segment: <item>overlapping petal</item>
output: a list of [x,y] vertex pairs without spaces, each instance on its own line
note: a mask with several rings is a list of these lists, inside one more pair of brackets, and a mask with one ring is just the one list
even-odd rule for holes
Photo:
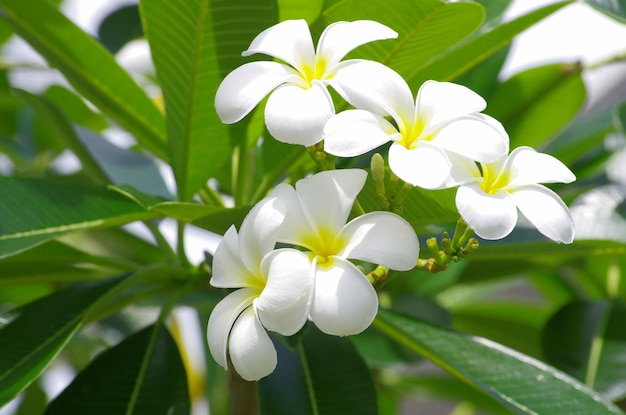
[[270,253],[265,257],[261,266],[263,272],[267,277],[267,282],[263,291],[255,303],[259,318],[262,323],[266,328],[287,336],[295,334],[306,322],[309,312],[313,284],[314,270],[311,263],[306,255],[299,251],[291,249],[280,249]]
[[497,127],[493,125],[496,121],[491,118],[492,122],[485,122],[486,116],[479,117],[474,115],[460,117],[450,123],[443,126],[437,133],[434,142],[446,150],[456,153],[480,162],[492,162],[500,158],[508,153],[508,145],[509,141],[508,136],[502,134],[503,129]]
[[317,266],[315,278],[315,294],[312,301],[310,315],[312,320],[321,331],[333,335],[345,336],[359,333],[369,326],[377,313],[378,301],[376,293],[370,282],[356,266],[348,261],[338,257],[333,257],[330,263]]
[[243,65],[227,75],[218,88],[215,98],[215,109],[222,122],[229,124],[236,123],[244,117],[266,96],[278,86],[286,82],[299,82],[300,78],[294,70],[285,65],[275,62],[252,62]]
[[255,37],[247,50],[242,53],[242,56],[249,56],[256,53],[265,54],[280,59],[296,68],[306,65],[313,65],[315,60],[315,53],[312,38],[306,20],[287,20],[279,23],[265,30]]
[[415,233],[408,222],[399,216],[388,212],[373,212],[358,217],[349,222],[340,233],[339,238],[348,241],[346,247],[337,255],[343,258],[356,259],[383,265],[396,270],[410,270],[417,264],[419,249],[419,243]]
[[238,316],[247,308],[251,306],[259,291],[251,288],[244,288],[235,291],[229,294],[216,305],[209,318],[207,330],[207,340],[210,351],[216,362],[221,366],[226,369],[228,368],[227,350],[229,334]]
[[241,259],[239,247],[239,237],[233,224],[225,234],[222,240],[216,249],[212,266],[213,270],[213,275],[210,282],[214,287],[227,288],[251,287],[258,286],[261,282],[256,274],[250,271]]
[[426,141],[418,143],[417,147],[410,150],[403,146],[396,143],[392,144],[389,150],[389,165],[392,171],[400,178],[406,182],[416,186],[428,189],[435,189],[441,187],[446,181],[450,172],[451,165],[447,156],[443,150],[437,146]]
[[556,193],[542,185],[535,184],[519,187],[511,192],[511,196],[522,214],[544,235],[557,242],[570,243],[574,240],[574,223],[570,213],[567,207]]
[[241,377],[250,381],[257,380],[270,374],[275,368],[277,364],[277,353],[271,340],[255,314],[253,307],[249,307],[241,313],[234,325],[231,332],[228,346],[232,364]]
[[282,142],[307,146],[317,143],[321,140],[324,126],[334,113],[334,106],[331,98],[325,86],[317,81],[313,81],[312,87],[304,88],[291,84],[286,84],[279,87],[272,93],[268,99],[265,110],[265,123],[273,137]]
[[361,20],[349,22],[336,22],[328,26],[324,31],[320,37],[317,48],[317,57],[327,60],[328,66],[332,66],[339,62],[347,53],[361,45],[374,41],[395,38],[398,36],[397,32],[384,25],[374,21],[368,20]]
[[363,154],[391,140],[400,138],[400,135],[394,126],[384,118],[371,112],[362,110],[346,110],[332,117],[326,124],[324,128],[324,149],[327,153],[343,157],[351,157]]
[[425,117],[431,125],[436,126],[443,123],[447,123],[462,116],[482,112],[486,107],[486,103],[484,99],[473,91],[466,87],[461,85],[448,82],[439,82],[430,80],[423,83],[418,92],[415,105],[416,117]]
[[512,151],[506,164],[505,168],[509,175],[509,187],[513,188],[530,184],[545,183],[569,183],[575,180],[575,176],[561,161],[550,155],[538,152],[531,147],[519,147]]
[[475,183],[469,183],[462,186],[457,190],[456,201],[457,208],[461,216],[474,231],[479,236],[485,239],[500,239],[509,234],[513,229],[517,221],[517,209],[513,200],[507,192],[501,189],[493,194],[486,194],[479,185]]

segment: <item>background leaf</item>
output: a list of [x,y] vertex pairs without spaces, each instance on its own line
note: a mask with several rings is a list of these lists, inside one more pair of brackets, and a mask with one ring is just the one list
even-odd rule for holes
[[143,30],[139,13],[138,6],[134,5],[130,5],[121,7],[107,15],[98,27],[98,36],[102,44],[113,54],[117,53],[124,45],[133,40],[143,36]]
[[86,316],[98,303],[125,281],[121,277],[109,280],[73,286],[68,289],[41,299],[15,310],[3,316],[11,322],[0,330],[0,406],[4,405],[39,375],[78,329]]
[[468,337],[429,325],[416,320],[387,311],[380,311],[374,326],[389,336],[427,358],[453,375],[474,385],[516,414],[584,415],[595,414],[623,414],[619,409],[590,389],[550,367],[538,361],[485,339]]
[[176,343],[164,325],[158,324],[146,328],[129,337],[119,344],[101,354],[83,371],[75,379],[61,394],[50,403],[45,413],[47,415],[76,413],[103,414],[109,415],[134,413],[141,414],[160,414],[185,415],[190,413],[190,405],[185,370]]
[[127,72],[122,69],[102,46],[68,19],[57,9],[45,0],[32,0],[27,3],[20,0],[0,0],[1,17],[16,33],[22,37],[54,67],[60,70],[73,86],[105,114],[112,118],[128,130],[140,144],[160,158],[167,160],[164,118],[142,89],[135,83]]
[[622,23],[626,23],[626,0],[584,0],[584,4],[585,3],[591,6]]

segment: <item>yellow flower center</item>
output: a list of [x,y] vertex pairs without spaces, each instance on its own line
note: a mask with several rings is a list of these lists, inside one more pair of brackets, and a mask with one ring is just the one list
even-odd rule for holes
[[322,228],[318,230],[317,234],[310,234],[305,236],[300,239],[302,245],[311,250],[309,256],[311,260],[317,257],[317,263],[322,264],[332,260],[331,257],[341,252],[345,245],[345,241],[328,228]]
[[402,137],[399,143],[409,150],[415,148],[420,140],[431,141],[434,137],[432,133],[424,134],[426,125],[427,125],[427,120],[422,117],[418,116],[414,122],[413,125],[408,128],[406,126],[399,126],[400,134],[401,132]]
[[506,171],[502,171],[496,170],[495,166],[491,164],[485,164],[481,163],[483,180],[480,184],[481,188],[488,194],[494,194],[503,189],[509,184],[510,178]]
[[333,74],[326,74],[328,67],[328,62],[326,58],[320,57],[317,56],[313,67],[307,63],[301,63],[301,69],[302,77],[308,87],[312,86],[314,80],[324,80],[332,78]]

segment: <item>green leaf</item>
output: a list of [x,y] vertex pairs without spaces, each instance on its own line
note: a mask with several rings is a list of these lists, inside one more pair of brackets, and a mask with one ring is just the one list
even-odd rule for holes
[[489,104],[486,112],[502,122],[510,137],[510,144],[511,148],[523,145],[536,147],[545,142],[576,116],[583,106],[586,98],[586,92],[579,65],[563,64],[552,64],[531,69],[515,75],[497,87],[490,96]]
[[599,256],[618,256],[626,254],[626,244],[603,240],[577,240],[570,244],[558,244],[551,241],[545,241],[510,243],[483,243],[476,251],[471,254],[471,260],[476,261],[513,260],[519,259],[542,264],[557,264],[565,260],[574,260],[577,258]]
[[0,177],[0,215],[3,219],[0,229],[0,258],[6,257],[42,243],[50,239],[69,232],[87,229],[116,226],[138,220],[147,220],[157,217],[155,213],[148,212],[140,206],[120,195],[103,188],[96,188],[78,184],[68,184],[50,180]]
[[189,395],[185,370],[176,344],[169,332],[163,325],[159,324],[146,328],[124,340],[123,342],[99,355],[61,394],[50,403],[45,413],[47,415],[81,413],[97,415],[135,414],[159,414],[184,415],[190,413]]
[[279,21],[294,19],[305,19],[310,24],[318,18],[324,5],[324,0],[309,0],[305,2],[300,0],[277,0],[279,11]]
[[430,325],[408,317],[381,310],[374,324],[379,329],[395,340],[415,351],[455,376],[479,389],[516,414],[585,415],[615,414],[624,415],[621,411],[611,403],[605,400],[597,393],[562,373],[536,360],[488,340],[459,334]]
[[129,131],[141,145],[159,157],[167,161],[164,117],[144,92],[101,45],[64,16],[60,11],[44,0],[34,0],[27,2],[20,0],[0,0],[1,18],[47,60],[50,65],[60,70],[77,91],[102,111]]
[[371,19],[387,25],[399,34],[398,39],[375,42],[360,47],[354,56],[375,60],[388,65],[406,78],[410,85],[421,85],[411,82],[420,67],[470,35],[481,25],[485,16],[484,9],[478,4],[467,2],[450,3],[437,0],[422,0],[418,2],[410,2],[403,0],[395,0],[382,2],[353,0],[347,0],[338,3],[324,12],[325,21],[353,20],[356,12],[361,19]]
[[63,110],[64,115],[74,123],[95,131],[102,131],[110,126],[106,119],[101,113],[95,112],[75,93],[64,87],[57,85],[52,85],[44,92],[44,96]]
[[[224,48],[228,46],[228,56],[233,52],[232,48],[245,44],[236,54],[245,49],[249,40],[246,35],[255,30],[261,31],[275,21],[273,10],[268,2],[254,2],[254,12],[250,11],[253,4],[246,2],[235,3],[224,1],[207,2],[202,0],[146,0],[140,2],[142,20],[150,45],[158,76],[162,86],[166,111],[171,160],[181,200],[187,200],[227,161],[231,154],[230,140],[228,134],[229,129],[221,122],[213,107],[215,93],[221,81],[221,72],[224,68]],[[230,33],[231,24],[238,29]]]
[[117,53],[124,45],[133,40],[143,37],[143,30],[137,4],[128,6],[124,6],[112,12],[103,19],[98,28],[98,36],[102,44],[113,54]]
[[571,0],[552,4],[533,11],[509,22],[497,26],[489,31],[474,37],[442,54],[429,62],[412,75],[412,82],[420,84],[427,80],[432,79],[440,81],[448,81],[453,80],[490,56],[511,42],[515,36],[539,21],[572,2]]
[[510,0],[474,0],[481,4],[485,8],[486,16],[485,22],[483,26],[489,27],[494,25],[498,23],[501,19],[502,15],[510,5],[512,1]]
[[88,284],[74,285],[67,290],[56,293],[14,310],[4,317],[11,321],[0,330],[0,406],[4,405],[41,374],[44,369],[78,329],[90,311],[101,301],[105,299],[125,282],[126,278],[117,278]]
[[610,17],[622,23],[626,23],[626,0],[613,0],[609,1],[605,0],[584,0],[584,4],[585,3],[598,10]]
[[291,350],[279,342],[274,342],[278,352],[278,366],[273,373],[259,381],[259,390],[261,414],[274,415],[288,414],[311,415],[321,414],[328,415],[360,415],[377,414],[376,398],[374,386],[369,370],[348,339],[322,334],[317,328],[310,324],[306,329],[296,350]]
[[547,361],[601,393],[609,400],[622,400],[626,395],[626,334],[623,329],[626,319],[626,308],[621,305],[604,302],[586,302],[577,301],[568,304],[561,309],[547,322],[543,334],[543,349]]

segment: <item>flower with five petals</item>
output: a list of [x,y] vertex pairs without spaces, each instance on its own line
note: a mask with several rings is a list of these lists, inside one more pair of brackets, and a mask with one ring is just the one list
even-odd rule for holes
[[279,199],[268,197],[257,204],[242,222],[239,235],[233,226],[227,231],[215,252],[213,263],[213,275],[210,282],[213,286],[223,288],[239,288],[229,294],[217,304],[209,318],[207,336],[209,348],[217,363],[227,369],[229,356],[235,370],[246,380],[257,380],[271,373],[277,364],[276,350],[265,329],[272,330],[284,335],[294,335],[304,324],[308,318],[313,280],[313,269],[307,256],[299,251],[287,248],[274,250],[278,230],[284,220],[285,206]]
[[215,99],[215,108],[221,120],[228,124],[237,122],[245,116],[266,96],[270,94],[265,107],[265,123],[270,133],[279,141],[310,146],[320,141],[325,122],[334,114],[334,105],[326,86],[331,85],[340,95],[342,84],[335,78],[346,64],[358,65],[362,61],[353,60],[341,61],[347,53],[359,46],[369,42],[398,37],[396,32],[377,22],[365,20],[349,22],[335,22],[325,29],[315,50],[309,29],[304,20],[287,20],[273,26],[260,33],[242,55],[247,56],[260,53],[279,59],[285,63],[266,61],[246,63],[228,74],[219,87]]
[[[508,152],[508,136],[498,121],[479,112],[485,109],[486,103],[483,98],[464,86],[446,82],[427,81],[420,87],[415,102],[408,85],[400,75],[380,63],[366,61],[357,66],[346,65],[334,79],[341,84],[344,98],[357,109],[344,111],[332,117],[324,128],[325,151],[336,156],[350,157],[363,154],[387,142],[392,141],[388,156],[390,169],[400,178],[406,182],[423,188],[432,189],[444,187],[451,168],[447,152],[456,153],[480,162],[492,162]],[[394,119],[392,123],[386,117]]]
[[367,172],[356,169],[323,171],[297,182],[294,188],[286,184],[279,185],[270,195],[285,201],[287,208],[284,222],[277,236],[278,241],[300,246],[308,250],[307,254],[315,268],[314,286],[309,317],[320,330],[328,334],[344,336],[359,333],[369,326],[377,313],[378,301],[374,288],[362,271],[348,259],[360,260],[398,270],[410,270],[416,265],[419,251],[419,243],[414,231],[404,219],[390,212],[372,212],[357,217],[346,224],[348,217],[357,195],[364,186]]
[[567,207],[557,194],[539,183],[569,183],[575,180],[575,176],[562,162],[550,155],[537,152],[529,147],[517,147],[508,157],[504,156],[492,163],[480,163],[480,168],[473,161],[453,155],[453,170],[450,179],[460,185],[457,191],[456,200],[457,209],[462,217],[477,235],[485,239],[499,239],[508,235],[516,225],[518,217],[517,209],[544,235],[557,242],[572,243],[574,236],[574,223]]

